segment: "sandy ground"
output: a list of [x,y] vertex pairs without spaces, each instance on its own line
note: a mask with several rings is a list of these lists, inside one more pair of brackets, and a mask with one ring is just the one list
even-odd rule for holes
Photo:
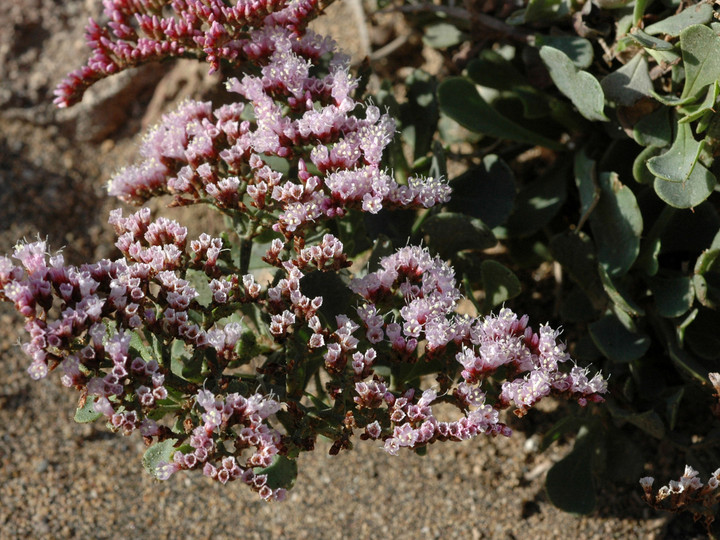
[[[538,437],[518,432],[510,439],[480,440],[433,446],[424,458],[408,453],[392,458],[373,443],[359,443],[354,450],[334,457],[327,455],[328,444],[321,442],[315,452],[300,459],[300,476],[286,503],[266,504],[241,485],[222,486],[196,474],[180,474],[163,483],[152,480],[141,468],[143,445],[139,436],[116,436],[101,425],[78,425],[71,421],[78,396],[61,386],[55,376],[35,384],[25,373],[27,362],[17,346],[22,325],[8,305],[0,305],[0,362],[3,372],[0,399],[0,538],[311,538],[604,538],[701,538],[701,529],[646,509],[634,487],[603,491],[601,508],[593,515],[581,518],[559,512],[548,502],[543,490],[544,474],[570,448],[567,444],[536,454]],[[99,2],[80,0],[21,0],[0,3],[0,252],[8,252],[19,237],[47,236],[52,247],[66,246],[65,253],[71,263],[112,255],[112,237],[105,223],[108,210],[116,205],[104,196],[103,186],[114,169],[132,158],[141,128],[157,119],[164,106],[186,95],[211,96],[213,82],[194,67],[156,67],[98,85],[78,107],[58,113],[50,104],[51,91],[56,82],[86,54],[82,45],[82,26],[88,15],[100,12]],[[349,3],[332,6],[325,22],[330,31],[347,35],[348,21],[357,21],[357,11]],[[350,43],[357,55],[374,44],[357,38]],[[551,424],[540,415],[529,421],[546,428]],[[385,29],[385,42],[393,39],[392,31]],[[183,217],[197,222],[197,213]]]

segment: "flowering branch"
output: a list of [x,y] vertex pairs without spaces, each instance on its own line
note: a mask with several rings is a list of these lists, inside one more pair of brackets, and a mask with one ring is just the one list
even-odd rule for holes
[[[713,472],[705,485],[699,478],[699,472],[687,464],[684,473],[678,481],[671,480],[668,485],[660,487],[656,495],[653,491],[654,477],[645,477],[639,480],[644,492],[643,498],[647,503],[657,509],[677,513],[687,511],[692,513],[695,520],[703,519],[707,528],[710,537],[715,538],[712,531],[712,526],[719,509],[720,497],[720,468]],[[710,372],[709,377],[715,391],[714,396],[720,401],[720,373]],[[713,408],[715,416],[719,415],[720,407],[717,402]]]
[[691,512],[696,520],[703,519],[709,533],[714,522],[720,500],[720,469],[716,470],[710,477],[706,485],[698,478],[699,472],[687,465],[683,476],[677,481],[671,480],[669,484],[660,488],[656,495],[653,491],[654,477],[645,477],[639,480],[644,492],[643,499],[656,509],[679,513],[685,511]]
[[[379,260],[380,268],[361,277],[349,274],[350,259],[334,229],[351,212],[377,213],[386,208],[424,209],[449,201],[450,189],[443,179],[414,177],[399,185],[382,166],[383,152],[394,136],[395,123],[375,106],[358,104],[352,96],[358,81],[350,75],[348,57],[336,52],[334,42],[304,29],[318,5],[312,0],[259,4],[177,1],[168,4],[180,22],[171,23],[159,16],[165,2],[106,0],[107,28],[94,27],[90,45],[114,61],[91,73],[82,72],[60,89],[60,104],[68,105],[98,78],[138,61],[181,54],[193,39],[208,62],[254,60],[244,76],[226,83],[238,101],[214,109],[211,103],[186,101],[147,134],[140,150],[141,161],[118,172],[109,182],[109,193],[138,206],[156,196],[171,195],[174,206],[206,202],[227,216],[238,239],[203,234],[188,242],[186,229],[173,220],[152,217],[148,207],[126,217],[120,209],[110,214],[122,258],[78,266],[65,266],[62,254],[48,255],[45,242],[19,243],[11,257],[0,257],[0,300],[10,301],[25,318],[29,339],[22,348],[31,359],[29,374],[37,380],[60,366],[63,384],[81,391],[79,407],[92,419],[104,416],[112,430],[128,434],[138,429],[150,446],[145,463],[156,478],[167,479],[178,471],[199,469],[220,483],[241,480],[266,500],[282,499],[294,480],[297,455],[313,448],[318,434],[333,439],[331,454],[352,446],[352,434],[382,442],[386,451],[396,455],[401,447],[419,449],[438,441],[462,441],[481,434],[510,436],[511,430],[500,420],[499,411],[512,406],[520,417],[546,395],[566,396],[584,405],[607,391],[605,379],[575,365],[568,372],[561,367],[570,359],[556,331],[546,325],[535,332],[508,308],[488,317],[471,317],[455,312],[461,296],[451,266],[418,246],[407,246]],[[258,283],[248,267],[252,248],[265,249],[262,259],[275,276],[268,283]],[[168,46],[149,47],[129,22],[133,16],[142,31]],[[337,307],[328,286],[346,288],[349,301]],[[443,421],[437,411],[448,405],[454,411]],[[234,27],[231,40],[220,28]],[[321,294],[312,292],[319,275]]]
[[80,101],[85,91],[96,82],[126,69],[150,62],[176,57],[192,57],[209,62],[213,71],[218,70],[223,60],[236,64],[254,60],[263,53],[248,37],[249,32],[264,25],[283,27],[298,35],[302,33],[309,22],[335,0],[241,0],[234,2],[219,0],[103,0],[104,14],[108,21],[103,27],[91,18],[86,27],[86,42],[92,51],[90,57],[84,66],[70,73],[55,91],[55,103],[60,107],[68,107]]

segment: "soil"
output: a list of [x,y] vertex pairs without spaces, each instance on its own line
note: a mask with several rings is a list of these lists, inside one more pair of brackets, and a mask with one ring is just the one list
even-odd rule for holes
[[[76,425],[72,419],[78,395],[60,385],[56,377],[33,383],[25,372],[27,361],[17,345],[23,327],[9,305],[0,305],[0,360],[4,378],[0,393],[0,538],[381,538],[703,538],[702,530],[688,521],[656,513],[641,502],[639,486],[619,487],[602,492],[600,508],[594,515],[578,517],[560,512],[549,503],[543,489],[545,472],[570,449],[567,442],[538,453],[539,436],[563,410],[530,416],[527,433],[518,430],[511,439],[481,439],[460,444],[435,445],[424,458],[407,452],[393,458],[371,442],[358,442],[354,450],[330,457],[328,444],[321,442],[315,452],[300,458],[300,476],[286,503],[267,504],[241,485],[222,486],[197,474],[178,474],[165,483],[152,480],[142,469],[143,443],[139,436],[114,435],[102,425]],[[149,66],[99,83],[78,106],[61,111],[52,106],[52,88],[86,56],[82,29],[88,16],[99,16],[102,3],[90,0],[18,0],[0,3],[0,253],[7,253],[19,238],[46,237],[53,249],[63,246],[67,262],[76,264],[114,255],[114,237],[106,223],[108,211],[119,204],[105,195],[105,183],[117,168],[133,160],[141,132],[183,97],[208,98],[219,79],[207,76],[203,67],[187,62]],[[392,17],[376,18],[371,26],[359,3],[335,3],[316,24],[323,31],[352,40],[343,43],[357,58],[395,42],[394,54],[418,53],[414,39],[394,41],[402,32],[402,24]],[[178,219],[197,228],[203,213],[193,210]],[[356,34],[347,31],[348,26],[368,29]],[[387,58],[377,59],[377,68],[387,67]]]

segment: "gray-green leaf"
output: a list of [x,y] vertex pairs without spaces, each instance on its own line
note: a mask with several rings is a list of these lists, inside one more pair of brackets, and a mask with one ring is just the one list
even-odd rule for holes
[[491,229],[504,223],[512,211],[516,194],[516,190],[513,172],[505,162],[497,156],[492,154],[484,157],[481,165],[471,169],[451,181],[453,196],[447,207],[452,212],[458,212],[480,219]]
[[521,187],[516,197],[514,210],[507,220],[506,226],[511,235],[515,237],[529,236],[542,228],[555,216],[565,202],[567,195],[567,170],[562,166],[556,166],[539,178]]
[[595,430],[591,431],[583,426],[579,433],[572,451],[549,470],[546,479],[546,491],[549,499],[556,506],[567,512],[578,514],[589,514],[595,507],[597,502],[593,469],[594,459],[599,451],[600,437]]
[[570,58],[574,65],[580,69],[588,68],[592,63],[594,54],[592,44],[589,40],[576,36],[548,36],[535,34],[535,47],[549,46],[563,52]]
[[650,339],[645,335],[639,334],[627,329],[614,315],[609,314],[589,325],[589,330],[595,344],[606,357],[617,363],[628,363],[643,356],[650,347]]
[[676,277],[668,278],[655,277],[650,281],[650,285],[658,312],[661,316],[670,318],[679,317],[689,310],[694,300],[695,293],[691,278],[687,276],[680,276]]
[[681,98],[696,97],[706,86],[720,79],[720,37],[709,27],[701,25],[695,25],[684,29],[680,34],[680,44],[685,72],[685,84]]
[[590,216],[590,223],[597,248],[597,254],[599,262],[606,270],[610,276],[620,276],[625,274],[633,264],[639,252],[640,238],[643,228],[643,218],[633,192],[621,183],[616,173],[602,173],[597,180],[601,191],[599,200],[594,210]]
[[692,25],[704,25],[712,19],[713,15],[713,9],[711,4],[705,3],[701,3],[690,6],[676,15],[668,17],[646,27],[645,32],[650,35],[661,34],[665,34],[671,36],[676,36],[680,34],[682,30]]
[[429,245],[436,250],[443,256],[454,256],[457,252],[467,249],[483,250],[492,247],[497,244],[497,240],[490,229],[480,219],[474,219],[464,214],[445,212],[431,217],[423,223],[422,230],[429,238]]
[[650,114],[643,117],[633,126],[633,137],[639,145],[646,146],[665,147],[671,143],[672,139],[672,130],[670,114],[671,109],[662,105],[655,111]]
[[670,182],[684,183],[688,180],[698,162],[698,158],[702,149],[704,143],[696,141],[692,133],[691,127],[686,123],[678,124],[678,130],[673,144],[669,150],[661,155],[649,159],[647,163],[647,167],[655,176]]
[[679,107],[679,112],[685,115],[679,121],[679,123],[687,123],[692,122],[700,118],[706,114],[713,114],[715,105],[717,98],[720,93],[720,86],[717,81],[714,81],[708,89],[705,99],[701,102]]
[[480,95],[471,81],[462,77],[452,77],[442,82],[438,87],[438,99],[441,111],[467,129],[493,137],[542,146],[556,150],[560,150],[564,147],[555,141],[533,132],[506,118],[490,106]]
[[601,85],[605,95],[610,100],[624,106],[631,106],[643,97],[647,97],[652,95],[653,85],[649,75],[647,62],[642,54],[636,54],[629,62],[603,79]]
[[713,173],[709,171],[706,167],[698,163],[685,183],[669,182],[660,178],[656,178],[654,182],[654,188],[658,196],[669,205],[678,208],[692,208],[697,206],[709,197],[717,184],[717,180]]
[[96,400],[96,396],[89,396],[86,400],[84,405],[76,409],[74,417],[75,422],[80,423],[91,423],[103,416],[102,413],[95,411],[94,406]]
[[521,290],[521,285],[519,280],[515,274],[509,269],[500,263],[491,259],[487,259],[481,265],[481,269],[483,284],[485,295],[484,311],[489,312],[495,307],[520,294]]
[[466,36],[462,31],[458,29],[456,25],[445,23],[438,23],[426,27],[423,39],[424,44],[433,48],[442,49],[456,45],[464,40]]
[[177,442],[177,439],[167,439],[165,440],[154,444],[147,449],[143,456],[142,461],[147,472],[156,479],[158,475],[158,466],[162,463],[170,463],[172,456],[176,450],[173,445]]
[[636,29],[634,33],[629,34],[629,37],[647,49],[658,51],[669,51],[675,47],[670,43],[661,39],[654,37],[639,29]]
[[540,56],[547,67],[554,83],[563,94],[568,97],[582,115],[590,121],[609,121],[603,112],[604,106],[604,96],[602,88],[597,79],[589,73],[578,69],[567,55],[560,50],[544,45],[540,50]]

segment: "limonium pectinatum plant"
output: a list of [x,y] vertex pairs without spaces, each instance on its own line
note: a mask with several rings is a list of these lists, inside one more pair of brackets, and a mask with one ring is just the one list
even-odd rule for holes
[[[139,206],[158,196],[171,196],[171,207],[204,203],[224,214],[229,229],[221,235],[189,238],[186,228],[169,218],[154,218],[148,207],[129,214],[117,209],[110,216],[121,258],[70,267],[42,241],[19,243],[11,255],[0,258],[0,299],[13,303],[26,322],[27,340],[21,347],[30,359],[28,372],[35,380],[59,370],[62,383],[81,392],[76,421],[106,420],[109,428],[125,435],[138,431],[149,447],[143,460],[148,471],[163,481],[180,471],[197,469],[222,484],[239,479],[266,500],[284,499],[296,476],[298,454],[314,449],[318,435],[332,440],[331,454],[351,447],[353,435],[373,440],[394,456],[404,448],[420,451],[434,442],[467,440],[482,434],[510,436],[511,430],[500,419],[499,411],[512,407],[520,417],[547,395],[570,397],[582,404],[601,401],[607,381],[572,362],[557,330],[545,325],[533,331],[527,318],[502,307],[497,314],[478,316],[457,313],[462,296],[452,266],[425,248],[410,244],[355,266],[337,231],[354,216],[396,209],[425,210],[449,202],[452,192],[444,178],[417,176],[397,180],[381,160],[395,133],[394,119],[374,105],[354,99],[358,81],[334,42],[305,28],[321,7],[313,0],[255,2],[128,0],[104,0],[107,24],[88,23],[87,36],[93,54],[85,67],[71,74],[56,92],[59,106],[72,106],[95,81],[144,62],[179,56],[198,57],[216,69],[226,62],[242,75],[225,81],[233,100],[222,106],[187,100],[146,134],[138,162],[121,170],[109,181],[109,194]],[[251,258],[264,260],[266,280],[250,272]]]

